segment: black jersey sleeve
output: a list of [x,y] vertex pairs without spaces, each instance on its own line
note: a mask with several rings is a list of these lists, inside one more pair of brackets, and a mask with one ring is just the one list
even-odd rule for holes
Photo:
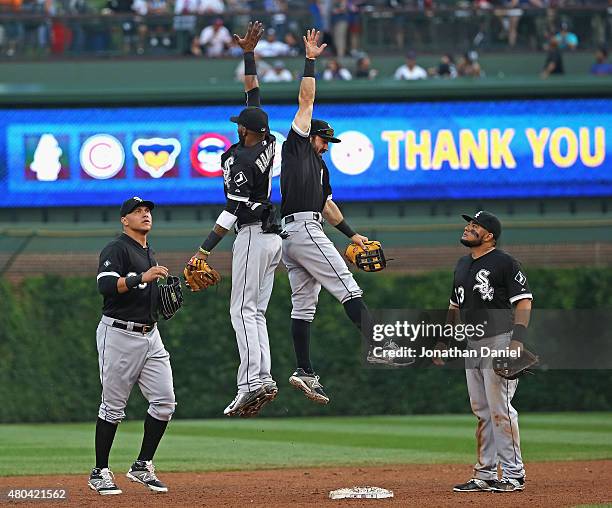
[[261,88],[257,87],[252,89],[245,92],[246,102],[246,107],[261,107],[260,89]]
[[283,144],[283,150],[295,156],[300,157],[310,148],[310,144],[309,133],[301,132],[293,123],[285,141]]
[[250,201],[251,194],[253,190],[255,182],[255,175],[254,168],[250,165],[242,165],[239,167],[233,166],[230,172],[230,176],[226,184],[227,198],[232,201],[245,203]]
[[509,301],[513,304],[522,299],[534,299],[530,289],[527,278],[519,262],[515,259],[510,257],[505,268],[505,283],[507,288]]
[[455,272],[453,275],[453,279],[451,293],[449,301],[450,304],[455,306],[458,307],[460,306],[459,298],[457,294],[456,293]]
[[124,250],[119,243],[114,242],[106,246],[102,251],[100,255],[97,278],[97,284],[99,292],[105,296],[112,296],[118,294],[117,285],[117,280],[126,274],[126,258]]
[[332,199],[332,190],[331,186],[330,181],[329,171],[325,163],[323,161],[324,167],[324,169],[322,178],[322,182],[323,194],[325,198],[326,201],[330,199]]

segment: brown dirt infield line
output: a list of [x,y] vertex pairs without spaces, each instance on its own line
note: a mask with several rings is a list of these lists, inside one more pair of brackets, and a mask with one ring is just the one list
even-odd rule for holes
[[[140,505],[144,508],[195,507],[287,507],[296,508],[318,506],[360,507],[364,506],[475,507],[497,508],[538,507],[559,507],[586,504],[612,503],[612,460],[597,461],[547,462],[527,464],[527,487],[524,492],[504,493],[452,493],[452,485],[467,480],[471,472],[470,465],[407,465],[372,467],[323,468],[193,473],[160,473],[160,478],[168,484],[170,491],[166,494],[153,494],[141,485],[130,482],[122,473],[117,472],[117,483],[123,490],[123,495],[101,497],[87,487],[87,475],[8,477],[0,477],[0,490],[5,497],[8,488],[63,488],[68,490],[69,500],[61,502],[23,502],[0,500],[0,505],[13,506],[64,507],[68,506],[91,507],[132,507]],[[383,500],[329,500],[328,491],[355,485],[375,485],[393,490],[395,498]]]

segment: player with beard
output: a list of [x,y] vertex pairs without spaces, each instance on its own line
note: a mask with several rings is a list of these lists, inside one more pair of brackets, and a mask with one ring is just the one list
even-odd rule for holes
[[[480,211],[473,216],[462,215],[467,222],[460,240],[462,244],[470,249],[470,254],[460,258],[455,269],[447,321],[454,324],[461,323],[480,326],[484,333],[467,338],[468,349],[482,352],[484,347],[491,351],[509,350],[520,354],[527,332],[533,295],[521,266],[512,256],[496,247],[502,230],[500,220],[490,212]],[[517,412],[511,404],[519,380],[503,379],[492,370],[492,356],[478,355],[482,357],[466,359],[466,377],[472,411],[478,419],[476,434],[478,459],[475,465],[473,478],[467,482],[454,487],[455,492],[498,491],[503,492],[519,491],[525,489],[525,471],[521,455]],[[443,365],[443,359],[434,356],[434,364]],[[501,466],[502,478],[498,480],[498,461]],[[440,351],[449,345],[437,343]]]

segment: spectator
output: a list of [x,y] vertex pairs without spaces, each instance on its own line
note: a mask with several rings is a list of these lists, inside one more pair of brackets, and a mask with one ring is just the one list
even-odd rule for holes
[[264,7],[266,11],[270,16],[270,21],[271,28],[274,28],[278,37],[283,39],[287,30],[288,10],[288,5],[287,0],[264,0]]
[[612,75],[612,63],[607,62],[608,54],[606,47],[601,47],[596,50],[595,58],[595,62],[592,66],[590,72],[591,74],[601,76]]
[[[8,57],[12,57],[16,55],[18,47],[23,43],[24,33],[23,23],[16,17],[11,20],[10,17],[7,21],[3,21],[4,34],[3,49],[6,48],[6,54]],[[20,12],[22,3],[21,0],[3,0],[0,4],[0,13],[3,14],[8,13],[10,16]]]
[[348,0],[334,0],[332,4],[331,15],[331,21],[334,45],[336,52],[336,56],[341,58],[345,56],[348,30],[349,26],[349,13]]
[[265,73],[262,78],[263,82],[269,83],[272,82],[288,82],[293,81],[293,76],[291,72],[286,68],[284,62],[278,60],[274,62],[273,67],[269,69]]
[[369,57],[364,55],[358,58],[356,68],[355,77],[358,79],[372,79],[376,78],[378,74],[378,70],[371,68],[371,62]]
[[288,56],[297,56],[303,53],[304,48],[296,36],[293,32],[287,32],[284,38],[284,42],[288,48]]
[[200,0],[200,3],[198,11],[199,14],[218,15],[225,13],[225,5],[223,0]]
[[355,56],[360,48],[361,40],[362,24],[360,6],[364,0],[347,0],[349,28],[348,26],[350,42],[351,55]]
[[502,24],[508,34],[508,43],[511,48],[515,47],[517,40],[519,23],[524,12],[523,8],[544,8],[543,0],[508,0],[506,3],[507,10],[501,11],[505,16],[501,18]]
[[177,47],[180,54],[199,54],[200,51],[195,42],[194,37],[196,33],[197,16],[200,12],[201,0],[176,0],[175,5],[175,16],[173,22],[173,27],[176,34],[177,42]]
[[149,45],[154,48],[161,46],[170,47],[171,41],[167,34],[166,25],[154,22],[149,25],[145,17],[149,15],[153,16],[166,14],[170,11],[166,0],[134,0],[132,6],[132,10],[139,15],[135,20],[137,24],[138,41],[137,54],[144,54],[144,42],[149,32],[151,33],[149,41]]
[[429,74],[433,76],[448,79],[453,79],[457,77],[457,70],[455,66],[453,56],[450,54],[444,54],[441,58],[439,63],[437,67],[431,68],[429,70]]
[[352,80],[352,76],[350,72],[347,68],[342,67],[336,58],[333,58],[328,61],[325,69],[322,75],[323,80],[329,81],[334,80],[346,80],[344,81]]
[[549,43],[549,48],[546,59],[544,68],[540,76],[544,79],[548,78],[551,74],[555,74],[560,75],[564,74],[564,68],[562,56],[560,51],[558,45],[557,41],[555,37],[551,37]]
[[259,42],[255,50],[261,57],[274,57],[285,56],[290,53],[290,49],[288,45],[281,41],[278,41],[276,37],[276,30],[270,27],[266,32],[266,39]]
[[480,65],[478,61],[478,55],[476,51],[471,51],[464,54],[460,59],[457,65],[457,72],[460,77],[481,77],[482,73]]
[[573,51],[577,48],[578,44],[578,37],[573,33],[569,31],[567,23],[563,22],[561,25],[560,30],[554,37],[557,42],[559,49],[562,50],[569,49]]
[[416,64],[416,54],[413,52],[409,52],[406,56],[405,61],[406,63],[395,70],[394,79],[399,80],[418,80],[427,78],[427,72],[421,67]]
[[233,39],[228,29],[224,25],[223,19],[217,18],[212,25],[205,27],[202,31],[199,38],[199,44],[200,52],[205,52],[206,56],[212,58],[217,58],[223,56],[225,52],[229,49]]
[[[257,74],[262,77],[271,68],[269,64],[263,60],[262,60],[260,55],[256,51],[255,56]],[[244,79],[244,62],[242,58],[235,70],[235,80],[242,82]]]

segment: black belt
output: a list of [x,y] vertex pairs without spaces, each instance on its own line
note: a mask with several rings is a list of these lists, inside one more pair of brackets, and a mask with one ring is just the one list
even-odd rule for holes
[[[131,331],[144,334],[149,332],[154,329],[155,325],[150,325],[134,324]],[[119,329],[128,330],[129,327],[127,323],[123,323],[116,320],[112,323],[112,327],[119,328]]]
[[262,224],[262,221],[260,220],[256,221],[255,221],[244,223],[237,223],[237,229],[239,230],[245,227],[254,225],[258,225]]
[[[293,222],[296,220],[293,214],[283,217],[284,224],[288,224]],[[321,219],[321,213],[317,212],[311,212],[312,214],[312,219],[318,221],[322,220]],[[309,213],[307,212],[297,212],[300,213]]]

